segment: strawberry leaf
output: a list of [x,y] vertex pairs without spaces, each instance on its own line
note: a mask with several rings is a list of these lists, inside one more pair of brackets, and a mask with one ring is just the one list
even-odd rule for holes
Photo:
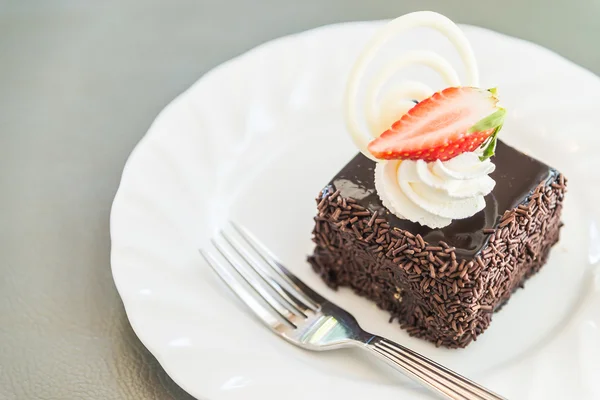
[[497,141],[497,137],[503,125],[506,114],[506,110],[500,107],[497,111],[484,118],[478,122],[469,129],[468,133],[482,132],[487,130],[494,129],[493,133],[490,136],[481,146],[480,148],[484,149],[482,155],[478,158],[483,161],[491,157],[495,154],[495,150]]
[[495,150],[497,142],[497,136],[503,125],[498,125],[494,130],[494,131],[486,141],[482,144],[481,148],[484,148],[482,155],[479,158],[481,162],[495,155]]
[[473,133],[486,131],[492,129],[494,129],[503,124],[505,117],[507,111],[503,108],[499,108],[498,110],[484,118],[478,122],[469,129],[467,133]]

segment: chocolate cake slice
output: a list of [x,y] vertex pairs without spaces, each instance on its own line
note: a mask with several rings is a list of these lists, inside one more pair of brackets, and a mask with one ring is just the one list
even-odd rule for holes
[[486,208],[470,218],[453,221],[448,227],[433,229],[396,217],[383,206],[375,190],[374,179],[375,163],[361,154],[353,158],[317,196],[318,209],[313,236],[316,247],[309,261],[330,287],[349,286],[358,294],[367,297],[392,314],[410,334],[432,341],[438,346],[454,348],[466,346],[487,328],[494,313],[509,299],[510,295],[545,264],[551,247],[558,241],[562,203],[565,191],[565,179],[559,172],[499,141],[495,158],[496,169],[490,176],[497,182],[494,189],[486,198]]

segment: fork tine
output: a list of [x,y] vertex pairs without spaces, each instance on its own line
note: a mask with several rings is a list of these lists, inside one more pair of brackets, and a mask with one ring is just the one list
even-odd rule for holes
[[222,231],[222,235],[229,244],[263,280],[268,285],[275,291],[300,314],[305,317],[307,317],[305,313],[311,309],[305,304],[301,300],[278,283],[264,267],[264,263],[260,261],[248,251],[247,246],[242,245],[238,240],[228,234],[224,231]]
[[[254,291],[259,296],[271,306],[278,314],[295,327],[293,321],[295,316],[283,303],[283,302],[276,298],[266,289],[265,285],[258,281],[252,273],[249,273],[248,268],[243,266],[230,252],[213,238],[211,241],[213,245],[222,256],[228,261],[231,266],[246,282]],[[220,231],[221,236],[224,234]]]
[[314,311],[321,309],[319,303],[325,302],[325,299],[305,284],[298,278],[286,269],[282,264],[278,262],[275,256],[247,230],[230,221],[230,223],[240,235],[271,268],[279,277],[289,285],[304,302],[310,308]]
[[[219,277],[232,291],[244,303],[258,316],[258,318],[270,328],[276,330],[285,325],[273,314],[278,312],[273,309],[269,310],[257,300],[255,296],[240,284],[236,278],[224,267],[210,254],[200,249],[201,256],[205,259],[207,263]],[[284,320],[283,316],[280,317]]]

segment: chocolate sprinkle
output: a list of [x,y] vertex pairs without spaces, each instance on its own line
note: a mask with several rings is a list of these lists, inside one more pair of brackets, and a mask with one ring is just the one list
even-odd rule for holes
[[465,347],[488,327],[494,311],[499,310],[508,300],[510,295],[545,264],[551,247],[558,241],[562,203],[566,189],[566,179],[560,174],[548,182],[541,182],[523,202],[499,218],[494,229],[486,228],[481,231],[488,236],[488,243],[478,254],[468,259],[457,257],[456,249],[443,242],[427,243],[421,235],[393,227],[384,211],[372,212],[357,204],[354,199],[345,197],[329,186],[318,195],[313,241],[316,245],[314,254],[308,259],[314,269],[331,288],[349,285],[357,294],[370,298],[381,308],[391,313],[390,321],[395,320],[410,334],[449,348]]

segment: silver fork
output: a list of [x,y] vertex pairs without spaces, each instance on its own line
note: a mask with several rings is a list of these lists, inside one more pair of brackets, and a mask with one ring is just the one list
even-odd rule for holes
[[232,229],[221,230],[211,242],[216,251],[200,250],[207,263],[229,287],[256,315],[261,321],[275,333],[295,345],[308,350],[321,351],[349,347],[357,347],[365,350],[445,398],[456,399],[498,400],[504,398],[460,375],[409,349],[390,340],[365,332],[351,314],[327,300],[311,289],[279,263],[272,253],[246,230],[232,223]]

